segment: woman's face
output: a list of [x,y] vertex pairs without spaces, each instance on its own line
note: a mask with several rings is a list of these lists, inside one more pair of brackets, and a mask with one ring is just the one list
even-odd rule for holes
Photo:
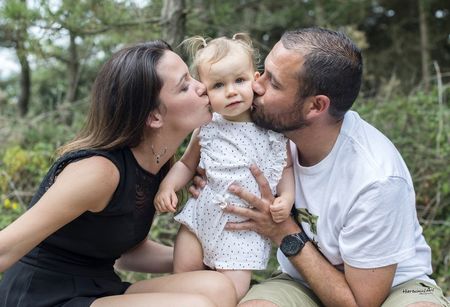
[[204,85],[191,77],[187,66],[181,58],[175,53],[167,50],[156,66],[158,73],[163,82],[163,86],[160,92],[159,98],[163,107],[162,112],[164,125],[168,125],[176,130],[189,132],[200,126],[209,122],[212,117],[209,100],[206,94],[206,89]]

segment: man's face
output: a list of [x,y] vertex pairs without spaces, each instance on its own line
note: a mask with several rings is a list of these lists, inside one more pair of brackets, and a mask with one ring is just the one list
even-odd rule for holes
[[303,112],[303,104],[298,97],[299,82],[297,77],[300,69],[303,63],[303,57],[297,52],[285,48],[280,41],[273,48],[266,58],[265,63],[265,71],[253,84],[253,89],[255,93],[251,116],[253,121],[259,126],[279,132],[287,132],[301,128],[307,125]]

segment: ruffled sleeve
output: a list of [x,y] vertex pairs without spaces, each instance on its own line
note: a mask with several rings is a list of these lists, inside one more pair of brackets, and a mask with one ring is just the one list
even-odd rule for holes
[[276,188],[276,187],[282,176],[283,170],[287,164],[287,153],[286,149],[287,139],[285,136],[280,133],[275,132],[269,129],[267,132],[271,149],[270,153],[268,153],[266,163],[267,170],[265,174],[270,186]]

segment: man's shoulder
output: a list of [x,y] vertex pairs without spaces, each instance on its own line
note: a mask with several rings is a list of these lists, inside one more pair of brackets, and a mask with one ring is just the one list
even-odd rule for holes
[[338,155],[339,163],[334,163],[338,168],[340,163],[345,170],[357,176],[354,177],[364,178],[369,181],[376,181],[380,179],[384,179],[391,176],[402,177],[409,181],[410,176],[409,171],[401,155],[395,146],[383,133],[360,117],[356,112],[351,111],[346,114],[340,137],[339,151]]

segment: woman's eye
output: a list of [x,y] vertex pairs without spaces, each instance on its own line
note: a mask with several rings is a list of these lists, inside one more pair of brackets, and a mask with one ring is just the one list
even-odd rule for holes
[[189,87],[189,85],[186,85],[182,87],[181,90],[183,92],[184,92],[188,91]]

